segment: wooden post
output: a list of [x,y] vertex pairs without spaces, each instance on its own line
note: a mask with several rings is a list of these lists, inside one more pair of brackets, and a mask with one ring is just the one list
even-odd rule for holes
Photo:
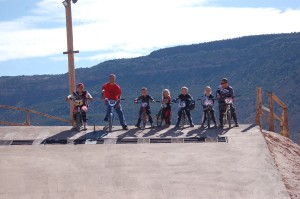
[[262,130],[262,88],[260,87],[257,88],[256,101],[256,123]]
[[288,118],[288,108],[283,108],[283,121],[284,119],[283,124],[283,133],[282,135],[286,137],[289,137],[289,133]]
[[270,111],[268,113],[268,121],[269,131],[275,132],[274,121],[274,107],[273,94],[274,93],[270,92],[268,94],[268,107]]
[[30,118],[30,111],[27,111],[26,116],[26,125],[29,126],[31,125]]
[[[65,5],[66,21],[67,42],[68,51],[63,54],[68,54],[68,64],[69,84],[69,92],[70,94],[76,91],[75,71],[74,60],[74,53],[79,52],[73,50],[73,37],[72,20],[71,1],[72,0],[67,0],[67,5]],[[74,123],[73,116],[74,103],[71,101],[70,102],[70,116],[71,124],[73,124]]]

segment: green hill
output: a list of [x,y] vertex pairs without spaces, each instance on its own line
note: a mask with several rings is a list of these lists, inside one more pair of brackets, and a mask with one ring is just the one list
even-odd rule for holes
[[[264,88],[265,104],[267,106],[267,91],[272,91],[284,101],[289,106],[289,122],[293,140],[300,142],[300,128],[298,123],[300,118],[300,103],[299,98],[300,78],[300,33],[292,33],[290,34],[281,34],[252,36],[213,42],[168,48],[155,51],[146,56],[135,58],[106,61],[90,68],[76,69],[76,77],[78,82],[84,82],[87,88],[96,100],[91,103],[89,113],[89,123],[95,123],[103,126],[103,117],[105,110],[103,104],[100,100],[100,94],[101,85],[107,81],[108,74],[113,73],[117,74],[117,79],[123,90],[123,97],[127,99],[123,104],[125,113],[128,123],[133,124],[137,118],[138,106],[133,104],[133,99],[139,94],[141,86],[146,86],[154,98],[159,99],[163,88],[170,88],[172,97],[176,97],[180,91],[180,87],[184,85],[189,87],[191,95],[198,99],[203,91],[204,86],[209,85],[216,91],[221,77],[227,77],[234,88],[237,95],[241,95],[236,101],[238,117],[241,123],[253,123],[255,115],[255,101],[256,87],[260,86]],[[10,77],[0,77],[0,99],[2,104],[31,108],[42,112],[61,117],[68,118],[68,105],[64,100],[68,92],[68,74],[57,75],[22,76]],[[0,120],[25,122],[25,115],[14,111],[0,110]],[[59,122],[33,116],[33,125],[61,125]],[[200,124],[201,107],[199,106],[192,112],[196,124]],[[153,114],[158,110],[159,104],[152,104]],[[173,106],[173,120],[176,120],[177,108]],[[277,114],[281,115],[280,108],[276,107]]]

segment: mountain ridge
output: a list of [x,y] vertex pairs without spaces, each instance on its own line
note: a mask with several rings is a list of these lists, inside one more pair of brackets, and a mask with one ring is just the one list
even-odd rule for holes
[[[300,104],[297,99],[297,90],[300,86],[298,78],[300,74],[300,33],[291,33],[289,34],[280,34],[249,36],[239,38],[166,48],[154,51],[147,56],[125,59],[118,59],[106,61],[89,68],[82,68],[76,69],[76,76],[77,82],[84,82],[87,88],[95,98],[95,102],[91,103],[89,115],[90,123],[102,124],[105,110],[99,96],[101,85],[107,81],[108,74],[113,73],[117,74],[117,80],[123,89],[124,97],[128,99],[123,103],[125,114],[129,123],[133,124],[137,118],[138,107],[132,103],[133,99],[139,95],[140,88],[144,86],[148,87],[150,94],[159,99],[163,88],[169,88],[173,98],[180,94],[180,87],[184,85],[189,87],[191,93],[195,98],[199,98],[205,86],[210,85],[215,93],[221,77],[227,77],[234,88],[236,93],[241,96],[236,102],[239,121],[245,123],[253,123],[255,114],[255,101],[256,87],[264,87],[264,104],[267,104],[267,91],[272,91],[289,106],[290,125],[292,133],[292,138],[300,144],[298,121],[300,117]],[[52,75],[18,76],[15,77],[7,76],[0,77],[0,83],[2,87],[0,91],[0,99],[2,104],[32,108],[53,115],[68,118],[68,104],[63,100],[68,93],[68,74]],[[0,110],[0,120],[9,121],[22,121],[24,117],[7,110]],[[33,118],[35,125],[56,125],[60,124],[55,121]],[[199,124],[201,113],[201,108],[199,104],[193,114],[195,122]],[[153,116],[159,108],[158,104],[152,104]],[[173,107],[173,124],[176,117],[177,107]],[[281,114],[279,108],[275,106],[277,113]]]

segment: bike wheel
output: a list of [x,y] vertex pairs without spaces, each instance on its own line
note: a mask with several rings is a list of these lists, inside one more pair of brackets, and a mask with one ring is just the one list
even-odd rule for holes
[[227,111],[226,111],[223,116],[223,126],[225,126],[227,122]]
[[142,129],[145,129],[148,119],[147,121],[147,115],[145,111],[142,113]]
[[162,110],[160,110],[157,115],[156,120],[157,118],[157,127],[161,127],[162,125],[162,121],[163,119],[162,114]]
[[110,113],[108,121],[109,124],[108,125],[110,133],[112,131],[113,117],[113,113]]
[[76,113],[75,120],[76,124],[75,127],[76,125],[76,130],[80,131],[80,127],[82,126],[81,121],[81,117],[80,113]]
[[207,124],[208,128],[210,128],[211,114],[209,110],[207,112]]
[[227,112],[227,117],[229,128],[231,128],[231,119],[232,115],[231,117],[231,112],[229,109]]

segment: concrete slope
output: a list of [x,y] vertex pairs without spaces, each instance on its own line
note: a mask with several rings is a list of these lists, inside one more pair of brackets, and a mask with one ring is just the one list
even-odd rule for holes
[[[157,144],[128,144],[58,145],[11,146],[0,146],[0,198],[34,198],[38,199],[43,198],[63,199],[74,198],[91,198],[112,199],[117,198],[156,199],[221,198],[282,199],[289,198],[288,194],[268,149],[265,141],[257,126],[241,125],[241,127],[222,132],[228,138],[228,142],[197,143],[189,144],[185,143]],[[214,135],[221,130],[199,130],[195,129],[186,129],[178,136]],[[10,133],[15,133],[9,137],[8,127],[0,127],[0,140],[10,139],[19,135],[22,130],[17,127],[10,127]],[[176,137],[177,132],[169,129],[167,134],[159,131],[150,133],[153,137],[171,136]],[[132,133],[122,132],[118,134],[114,133],[106,136],[144,136],[143,132]],[[28,130],[34,132],[34,126],[27,129],[22,131],[34,137]],[[66,127],[53,127],[58,134],[65,130],[59,129]],[[53,136],[42,131],[39,137]]]

